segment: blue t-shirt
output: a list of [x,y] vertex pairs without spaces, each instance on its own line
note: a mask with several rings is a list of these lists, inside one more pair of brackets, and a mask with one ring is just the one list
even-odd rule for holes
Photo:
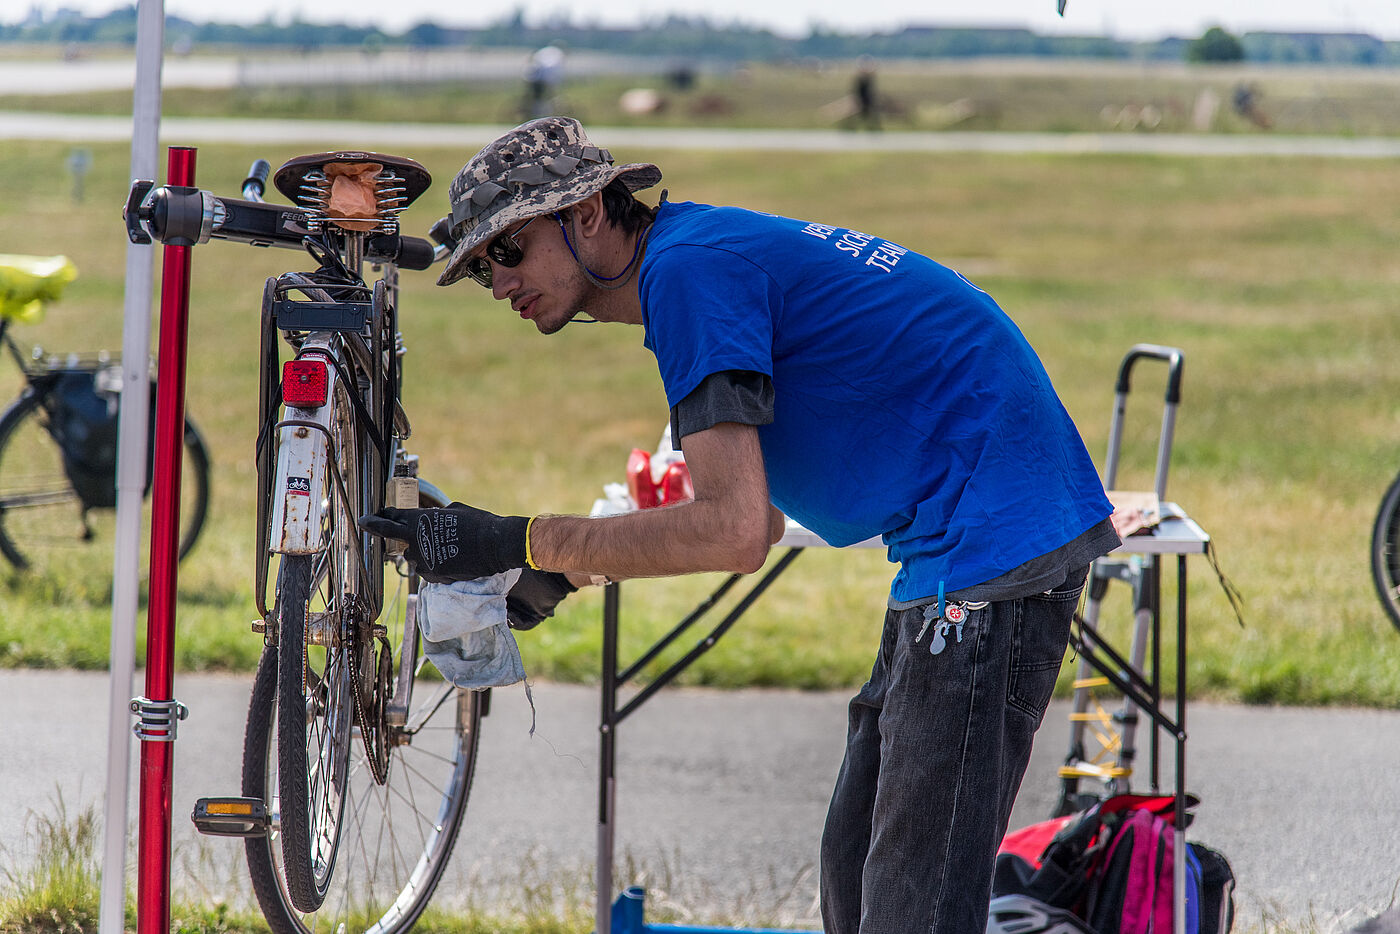
[[891,600],[910,601],[982,583],[1066,544],[1112,512],[1092,462],[1032,348],[995,302],[961,275],[897,244],[851,230],[726,207],[667,202],[659,208],[639,275],[646,345],[656,356],[669,404],[673,407],[710,374],[728,369],[768,374],[774,389],[774,420],[758,428],[772,502],[835,547],[882,535],[891,560],[901,565],[892,585]]

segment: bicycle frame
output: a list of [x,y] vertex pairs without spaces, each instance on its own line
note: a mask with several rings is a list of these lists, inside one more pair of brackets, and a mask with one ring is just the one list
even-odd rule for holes
[[[267,621],[266,595],[271,554],[310,555],[326,547],[320,539],[327,507],[336,500],[347,515],[360,516],[383,508],[386,483],[391,473],[410,469],[400,443],[411,431],[398,399],[396,322],[391,297],[397,286],[390,266],[371,291],[371,302],[317,300],[326,290],[287,276],[270,279],[264,294],[261,426],[259,470],[258,569],[254,587],[259,610]],[[284,334],[295,350],[295,359],[317,359],[327,375],[326,404],[304,408],[287,402],[279,419],[280,381],[278,343]],[[359,499],[352,502],[345,479],[335,468],[342,460],[335,449],[331,421],[335,408],[332,402],[341,391],[352,404],[357,434],[371,442],[375,450],[360,453]],[[351,538],[360,575],[360,594],[370,619],[377,619],[383,604],[382,576],[376,572],[385,558],[382,539],[359,532]],[[355,234],[346,235],[345,260],[356,253]],[[313,301],[292,298],[296,292],[313,295]],[[360,398],[360,384],[365,386],[369,399]],[[302,339],[300,327],[311,328]]]
[[[266,280],[260,319],[255,600],[265,641],[245,736],[243,797],[200,799],[193,819],[203,833],[249,837],[248,864],[255,893],[274,931],[304,934],[326,906],[332,929],[345,929],[349,892],[384,901],[383,928],[403,934],[415,922],[437,884],[460,826],[486,696],[446,686],[440,693],[414,690],[422,659],[416,577],[409,566],[406,586],[389,586],[385,565],[402,551],[357,528],[357,518],[386,506],[447,505],[447,496],[417,478],[417,459],[403,448],[411,427],[399,400],[398,269],[426,269],[453,250],[445,219],[431,233],[439,245],[398,234],[398,214],[432,182],[421,164],[399,157],[359,151],[295,157],[277,170],[275,185],[294,207],[269,205],[260,197],[271,166],[259,161],[244,182],[243,200],[220,199],[209,192],[134,182],[125,215],[130,238],[201,243],[213,238],[307,250],[317,265]],[[392,827],[404,803],[415,826],[432,826],[433,833],[407,845],[422,855],[400,857]],[[341,834],[370,833],[368,848],[344,842]],[[355,863],[341,882],[336,852]],[[348,794],[369,808],[345,811]],[[364,755],[352,751],[356,727]],[[341,895],[328,899],[336,884],[348,886]],[[449,717],[451,735],[437,729]],[[362,269],[375,264],[375,282]]]
[[0,318],[0,339],[16,362],[22,372],[26,369],[24,359],[13,339],[9,335],[8,331],[11,323],[8,318]]
[[[264,621],[271,620],[267,597],[270,555],[312,554],[317,548],[326,505],[334,496],[349,515],[361,515],[381,509],[390,476],[416,476],[416,463],[398,444],[410,434],[410,425],[398,399],[397,268],[427,269],[453,248],[442,221],[432,232],[438,243],[398,234],[397,213],[429,183],[405,161],[375,155],[399,172],[376,224],[337,226],[325,217],[326,178],[314,174],[316,157],[302,157],[283,166],[300,168],[284,191],[298,206],[273,205],[261,199],[270,166],[260,159],[243,183],[243,200],[222,198],[203,190],[159,188],[144,180],[133,184],[124,214],[132,242],[180,238],[199,244],[214,238],[265,246],[322,250],[323,269],[329,263],[347,276],[329,286],[306,275],[288,274],[267,280],[262,303],[259,400],[257,554],[254,588],[256,608]],[[327,361],[328,394],[343,386],[354,407],[357,431],[372,442],[377,456],[361,458],[367,467],[358,487],[366,493],[357,504],[349,501],[345,480],[331,468],[337,463],[329,423],[331,408],[281,410],[280,348],[285,338],[300,355],[315,355]],[[370,619],[377,619],[382,607],[383,540],[361,533],[354,544]],[[360,271],[365,262],[382,265],[383,276],[370,287],[365,285]],[[368,399],[360,397],[360,380],[368,390]]]
[[[348,515],[365,515],[383,507],[389,477],[410,476],[429,497],[445,503],[448,498],[416,477],[416,458],[406,454],[401,443],[412,431],[399,399],[398,360],[402,353],[397,328],[397,269],[387,264],[366,302],[324,301],[303,283],[278,277],[268,280],[263,300],[260,423],[264,426],[258,456],[258,566],[255,582],[256,603],[265,622],[273,619],[266,606],[271,554],[314,554],[322,548],[321,529],[331,498],[337,498]],[[376,448],[359,459],[365,467],[359,502],[352,502],[344,479],[335,468],[343,459],[337,456],[331,422],[335,393],[342,388],[352,400],[358,399],[356,381],[365,376],[370,398],[354,405],[360,435]],[[408,721],[421,639],[417,624],[417,593],[406,594],[405,616],[392,692],[386,702],[385,721],[391,729],[412,732]],[[284,340],[294,344],[296,359],[317,358],[327,364],[326,404],[312,409],[286,404],[280,416],[279,346]],[[352,538],[360,579],[359,594],[369,619],[378,620],[383,604],[384,540],[361,532]],[[342,261],[353,258],[363,244],[348,234]],[[290,338],[296,326],[315,327],[298,344]],[[314,293],[311,300],[292,298],[295,292]],[[330,642],[336,634],[323,632],[317,637]]]

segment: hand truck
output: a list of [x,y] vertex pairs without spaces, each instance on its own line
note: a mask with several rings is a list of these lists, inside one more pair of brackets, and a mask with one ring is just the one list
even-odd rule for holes
[[[1128,792],[1136,750],[1137,705],[1125,695],[1118,710],[1110,712],[1095,692],[1110,685],[1109,678],[1093,673],[1088,656],[1081,653],[1075,676],[1068,754],[1059,772],[1062,789],[1053,816],[1074,813],[1105,797]],[[1160,571],[1157,557],[1149,554],[1112,554],[1093,562],[1083,622],[1096,629],[1104,598],[1111,582],[1118,581],[1130,586],[1133,612],[1132,636],[1128,660],[1134,671],[1142,672],[1150,643],[1154,647],[1153,677],[1147,693],[1154,703],[1160,703],[1154,624],[1158,618],[1157,582]],[[1164,502],[1182,379],[1183,353],[1178,348],[1138,343],[1125,355],[1119,368],[1104,471],[1104,487],[1115,491],[1120,461],[1125,416],[1133,366],[1143,358],[1166,362],[1168,371],[1154,475],[1154,492],[1159,503]],[[1152,788],[1157,788],[1158,735],[1152,730]],[[1081,782],[1092,783],[1086,791]]]

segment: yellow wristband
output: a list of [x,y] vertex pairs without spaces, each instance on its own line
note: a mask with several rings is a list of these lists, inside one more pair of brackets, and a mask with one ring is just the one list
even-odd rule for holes
[[525,557],[527,565],[532,569],[539,571],[543,570],[535,561],[532,553],[530,541],[530,531],[533,523],[537,517],[531,517],[527,522],[525,534]]

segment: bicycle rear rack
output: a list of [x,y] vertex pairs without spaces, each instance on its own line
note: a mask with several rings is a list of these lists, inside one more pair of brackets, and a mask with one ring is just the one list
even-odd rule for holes
[[[364,503],[351,502],[338,469],[334,440],[318,423],[280,418],[280,333],[286,330],[346,331],[342,345],[360,366],[379,366],[386,337],[375,340],[380,330],[393,329],[393,306],[388,285],[381,280],[370,291],[371,301],[304,301],[288,298],[288,293],[313,287],[301,282],[286,283],[281,277],[268,278],[263,295],[261,363],[264,380],[260,388],[259,421],[261,428],[257,449],[258,490],[257,509],[257,557],[254,592],[265,638],[275,639],[275,622],[266,604],[271,553],[277,549],[271,538],[272,504],[278,431],[286,426],[325,434],[332,496],[338,499],[347,514],[356,516],[381,506],[377,496]],[[352,372],[342,371],[346,392],[350,394],[356,419],[379,449],[379,456],[370,459],[375,466],[361,482],[371,487],[388,486],[395,456],[394,434],[407,438],[409,428],[394,388],[386,388],[387,399],[370,400],[370,412],[359,398]],[[376,572],[384,557],[384,540],[361,532],[352,538],[356,561],[363,577],[361,585],[370,619],[377,619],[382,607],[382,585]],[[371,347],[359,343],[368,329]]]

